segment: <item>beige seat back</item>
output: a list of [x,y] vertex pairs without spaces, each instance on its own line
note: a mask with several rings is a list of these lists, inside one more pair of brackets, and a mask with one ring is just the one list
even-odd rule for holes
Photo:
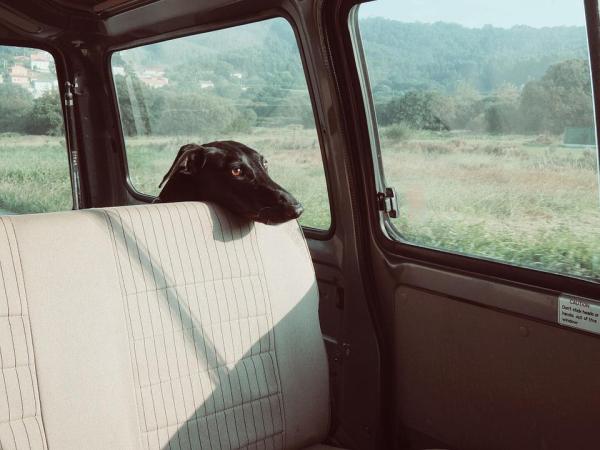
[[1,218],[0,252],[3,274],[0,289],[0,318],[11,326],[2,330],[0,345],[4,378],[0,380],[0,406],[4,391],[10,400],[0,412],[0,442],[2,448],[101,449],[299,448],[322,441],[328,430],[328,392],[326,363],[317,314],[318,297],[313,269],[301,230],[295,222],[274,227],[242,222],[217,207],[199,203],[180,203]]

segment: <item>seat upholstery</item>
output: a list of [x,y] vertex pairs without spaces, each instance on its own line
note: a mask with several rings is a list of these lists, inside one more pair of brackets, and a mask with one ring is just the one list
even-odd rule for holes
[[0,448],[6,449],[21,448],[41,449],[46,448],[45,437],[42,429],[39,398],[37,387],[27,302],[19,257],[18,245],[11,222],[5,218],[0,218],[0,394]]
[[[2,376],[0,380],[0,446],[4,449],[118,449],[301,448],[322,442],[328,431],[328,389],[326,360],[318,322],[317,307],[318,296],[313,268],[301,230],[295,222],[273,227],[240,221],[220,208],[198,202],[113,208],[1,218],[0,251],[3,289],[0,285],[0,341]],[[9,400],[3,407],[2,393],[6,392]]]

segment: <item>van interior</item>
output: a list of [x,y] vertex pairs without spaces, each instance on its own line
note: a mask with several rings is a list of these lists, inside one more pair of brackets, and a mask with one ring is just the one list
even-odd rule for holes
[[[600,14],[597,0],[502,2],[383,0],[0,0],[0,373],[0,449],[372,449],[559,450],[596,448],[600,408],[600,194],[596,111],[600,111]],[[254,148],[269,161],[269,174],[304,204],[300,220],[272,226],[241,219],[222,205],[198,202],[156,203],[160,183],[182,145],[232,139]]]

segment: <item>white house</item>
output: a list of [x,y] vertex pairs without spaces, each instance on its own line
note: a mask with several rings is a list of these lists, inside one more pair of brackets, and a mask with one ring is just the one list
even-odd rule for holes
[[125,76],[125,68],[121,66],[114,66],[112,67],[113,75],[116,75]]
[[147,67],[138,75],[141,82],[152,88],[159,88],[168,85],[169,81],[165,75],[165,71],[159,67]]
[[11,83],[19,85],[26,88],[29,87],[30,81],[29,71],[26,67],[17,64],[11,67],[10,72],[10,79]]
[[154,88],[159,88],[168,85],[169,81],[166,77],[152,76],[141,76],[139,80],[148,86]]
[[30,66],[32,70],[45,73],[49,73],[50,71],[51,63],[52,59],[51,55],[45,52],[38,52],[31,54],[30,61]]
[[56,80],[32,80],[33,94],[34,98],[38,98],[42,96],[46,93],[54,89],[58,89],[58,84]]
[[215,86],[212,80],[199,80],[198,84],[199,82],[200,89],[214,89],[215,87]]

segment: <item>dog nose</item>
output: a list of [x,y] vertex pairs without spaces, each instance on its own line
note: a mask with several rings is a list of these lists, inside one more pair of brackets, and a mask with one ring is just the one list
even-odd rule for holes
[[302,204],[298,203],[294,205],[293,204],[292,208],[295,218],[299,217],[303,212],[304,210]]

